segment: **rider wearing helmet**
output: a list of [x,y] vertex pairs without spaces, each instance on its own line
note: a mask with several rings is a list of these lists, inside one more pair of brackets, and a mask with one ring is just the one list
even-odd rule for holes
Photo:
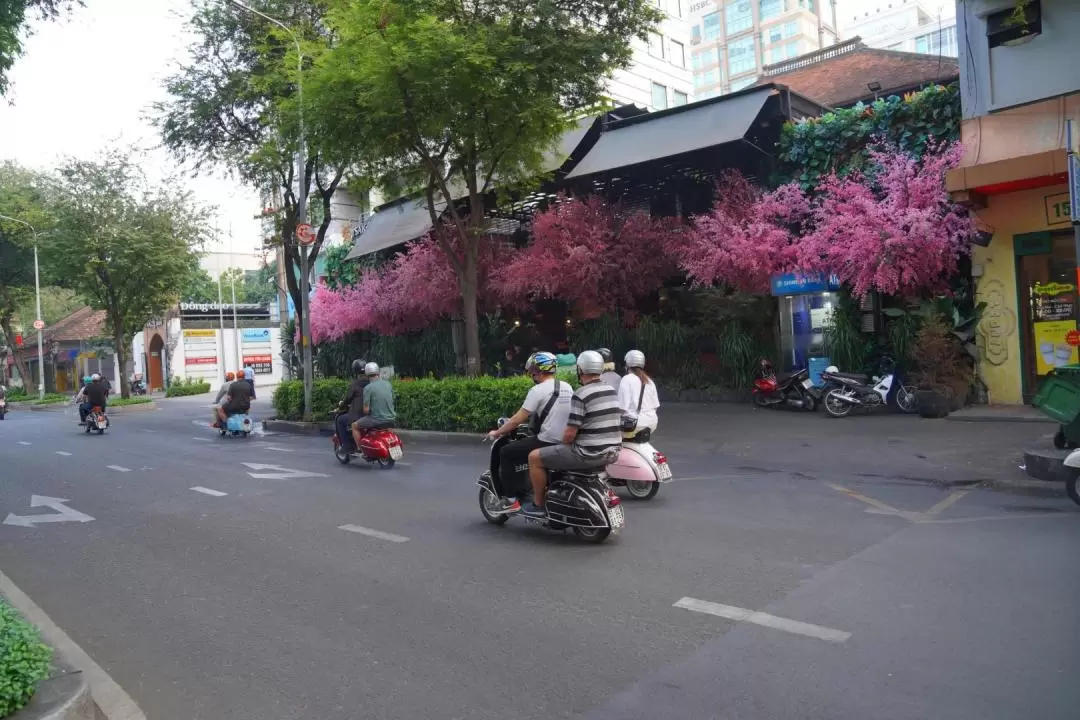
[[660,406],[656,384],[645,371],[645,356],[640,350],[630,350],[625,357],[626,374],[622,379],[618,393],[619,406],[623,415],[636,417],[637,421],[633,431],[625,434],[631,438],[646,429],[655,431],[658,424],[657,410]]
[[616,460],[621,445],[620,416],[616,391],[601,380],[604,359],[597,351],[584,351],[577,357],[577,369],[580,385],[572,397],[570,414],[561,444],[535,450],[529,454],[529,471],[534,500],[523,507],[524,514],[541,517],[546,515],[545,498],[548,470],[579,471],[598,470]]
[[87,415],[96,407],[104,411],[107,403],[107,391],[105,385],[102,380],[102,376],[98,373],[93,373],[90,377],[90,381],[85,387],[82,392],[83,400],[79,407],[80,415],[80,424],[85,423]]
[[[537,352],[528,358],[524,367],[535,384],[527,394],[520,409],[499,428],[488,433],[489,439],[493,440],[511,433],[524,423],[528,422],[532,432],[530,436],[518,439],[502,447],[500,451],[498,472],[492,472],[493,484],[499,497],[509,490],[512,495],[517,488],[524,490],[524,474],[528,467],[528,456],[535,449],[561,443],[569,415],[573,389],[569,384],[559,381],[556,375],[557,361],[554,355],[548,352]],[[515,512],[521,508],[517,499],[508,499],[504,503],[503,512]]]
[[217,408],[217,414],[220,426],[224,427],[228,417],[234,415],[249,413],[252,398],[251,385],[243,377],[242,373],[236,373],[233,381],[229,383],[225,402]]
[[603,360],[603,371],[601,375],[601,381],[611,386],[614,390],[618,391],[621,380],[622,379],[615,370],[614,356],[609,348],[600,348],[596,351],[600,354]]
[[351,424],[362,417],[364,404],[363,395],[369,381],[364,373],[365,361],[361,359],[355,359],[350,366],[354,378],[345,397],[339,404],[339,411],[344,411],[336,417],[337,435],[342,445],[347,447],[352,440]]
[[235,374],[231,371],[226,373],[225,380],[221,386],[214,402],[215,405],[219,405],[224,397],[227,395],[232,382],[235,380]]
[[381,378],[379,364],[369,361],[364,367],[364,373],[367,377],[368,383],[363,391],[363,416],[352,423],[352,430],[355,443],[359,447],[362,432],[368,429],[390,427],[396,421],[396,413],[394,407],[393,389],[389,381]]

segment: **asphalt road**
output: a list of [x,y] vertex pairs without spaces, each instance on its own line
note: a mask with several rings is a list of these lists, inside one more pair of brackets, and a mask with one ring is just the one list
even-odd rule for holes
[[[1080,510],[1062,495],[1013,493],[934,481],[935,447],[921,452],[918,429],[906,450],[932,463],[915,474],[884,451],[852,466],[813,446],[874,437],[868,420],[835,423],[777,413],[772,428],[796,427],[797,442],[746,441],[694,443],[685,428],[656,443],[668,453],[677,478],[650,503],[626,502],[627,526],[621,536],[599,547],[513,521],[499,529],[479,515],[475,479],[486,460],[485,447],[456,443],[406,443],[404,462],[392,470],[336,464],[327,439],[277,435],[222,440],[206,427],[206,398],[169,401],[156,413],[117,415],[106,437],[82,435],[71,414],[15,412],[0,424],[0,516],[17,516],[0,527],[0,568],[121,685],[150,717],[177,720],[590,718],[717,719],[816,718],[826,720],[1075,718],[1080,704],[1080,562]],[[736,413],[692,421],[718,434],[732,421],[732,436],[756,437]],[[65,515],[68,522],[29,523],[20,517]],[[34,495],[68,500],[58,505],[30,507]]]

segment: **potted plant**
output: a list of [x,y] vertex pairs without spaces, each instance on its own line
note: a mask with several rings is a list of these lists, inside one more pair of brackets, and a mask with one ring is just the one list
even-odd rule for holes
[[918,367],[916,401],[921,417],[934,418],[944,417],[952,410],[960,409],[965,404],[971,383],[972,371],[964,345],[950,326],[940,314],[934,313],[925,317],[920,330],[916,333],[913,349],[913,355]]

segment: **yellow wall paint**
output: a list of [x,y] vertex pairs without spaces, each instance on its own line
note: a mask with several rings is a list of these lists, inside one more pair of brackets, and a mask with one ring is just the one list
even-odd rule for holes
[[989,388],[990,402],[996,404],[1022,404],[1022,373],[1020,335],[1022,331],[1016,281],[1016,265],[1013,235],[1046,230],[1069,230],[1068,222],[1049,225],[1045,198],[1067,192],[1067,185],[1050,187],[988,197],[988,207],[977,213],[979,220],[993,228],[993,239],[987,248],[975,248],[972,261],[975,266],[982,266],[982,276],[977,279],[977,299],[987,302],[987,308],[979,327],[980,373]]

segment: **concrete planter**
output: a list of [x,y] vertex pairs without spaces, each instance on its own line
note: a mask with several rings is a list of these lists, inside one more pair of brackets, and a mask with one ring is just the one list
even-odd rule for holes
[[30,702],[21,710],[12,715],[10,720],[94,720],[98,717],[89,686],[81,672],[64,665],[59,665],[50,676],[41,682]]

